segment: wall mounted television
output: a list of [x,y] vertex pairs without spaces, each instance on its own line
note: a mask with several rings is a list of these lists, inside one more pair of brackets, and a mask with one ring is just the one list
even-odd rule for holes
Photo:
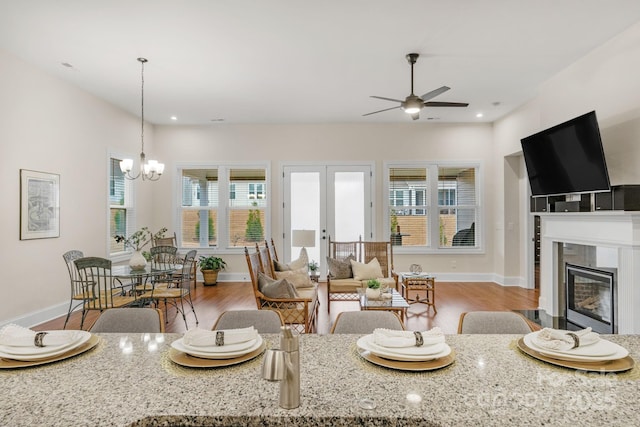
[[593,111],[522,139],[521,143],[532,194],[534,196],[560,195],[565,194],[609,191],[611,187],[595,111]]

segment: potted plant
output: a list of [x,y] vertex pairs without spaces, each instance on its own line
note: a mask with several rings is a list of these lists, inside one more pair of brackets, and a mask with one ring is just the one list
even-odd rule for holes
[[367,281],[366,297],[372,299],[379,299],[381,294],[381,283],[376,279],[371,279]]
[[203,282],[205,286],[214,285],[217,283],[218,272],[226,267],[225,261],[221,258],[213,256],[200,256],[199,261],[199,266],[201,271],[203,275]]

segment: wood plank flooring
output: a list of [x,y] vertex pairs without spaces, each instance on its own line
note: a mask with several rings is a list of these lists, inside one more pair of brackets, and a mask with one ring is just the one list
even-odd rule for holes
[[[538,291],[525,289],[518,287],[504,287],[494,283],[476,282],[436,282],[436,313],[431,309],[427,310],[424,304],[413,304],[408,310],[408,318],[405,323],[407,330],[426,330],[437,326],[441,328],[445,334],[456,334],[459,317],[462,312],[481,310],[532,310],[537,308],[538,300]],[[255,309],[256,305],[251,283],[237,282],[220,282],[214,286],[204,286],[200,283],[191,291],[200,327],[208,329],[212,327],[219,315],[226,310],[241,309]],[[321,282],[319,287],[321,307],[319,311],[318,334],[328,334],[338,313],[342,311],[359,310],[358,301],[331,302],[331,314],[327,314],[326,284]],[[176,316],[175,309],[170,307],[166,332],[183,333],[186,329],[182,317]],[[62,329],[64,322],[64,316],[32,328],[36,330]],[[75,312],[71,317],[67,329],[80,329],[80,312]],[[89,329],[98,317],[98,312],[89,312],[83,329]],[[189,328],[197,326],[192,312],[188,312],[187,317]]]

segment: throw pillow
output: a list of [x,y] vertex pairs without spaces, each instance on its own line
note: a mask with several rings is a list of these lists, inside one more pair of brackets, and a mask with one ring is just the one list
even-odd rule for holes
[[369,263],[365,264],[352,260],[351,259],[351,263],[353,274],[355,280],[364,280],[375,279],[384,277],[382,273],[381,267],[377,258],[373,258]]
[[294,260],[287,264],[274,260],[274,271],[285,271],[296,270],[302,268],[308,268],[308,255],[306,250],[307,249],[303,247],[300,252],[299,257],[295,260]]
[[261,293],[263,293],[267,298],[281,299],[298,298],[298,295],[293,285],[286,279],[274,280],[260,272],[258,275],[258,287]]
[[345,260],[339,260],[332,258],[327,257],[327,263],[329,274],[332,279],[345,279],[352,278],[353,274],[350,260],[355,260],[355,257],[353,255],[349,255]]
[[289,281],[295,288],[300,288],[313,287],[314,285],[309,276],[308,272],[307,267],[303,267],[295,270],[283,271],[276,271],[275,273],[277,279],[285,279]]

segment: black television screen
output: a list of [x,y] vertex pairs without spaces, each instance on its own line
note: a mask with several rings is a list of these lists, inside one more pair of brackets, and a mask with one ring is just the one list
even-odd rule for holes
[[606,191],[610,190],[610,183],[595,111],[591,112],[522,139],[521,142],[532,194],[536,196]]

